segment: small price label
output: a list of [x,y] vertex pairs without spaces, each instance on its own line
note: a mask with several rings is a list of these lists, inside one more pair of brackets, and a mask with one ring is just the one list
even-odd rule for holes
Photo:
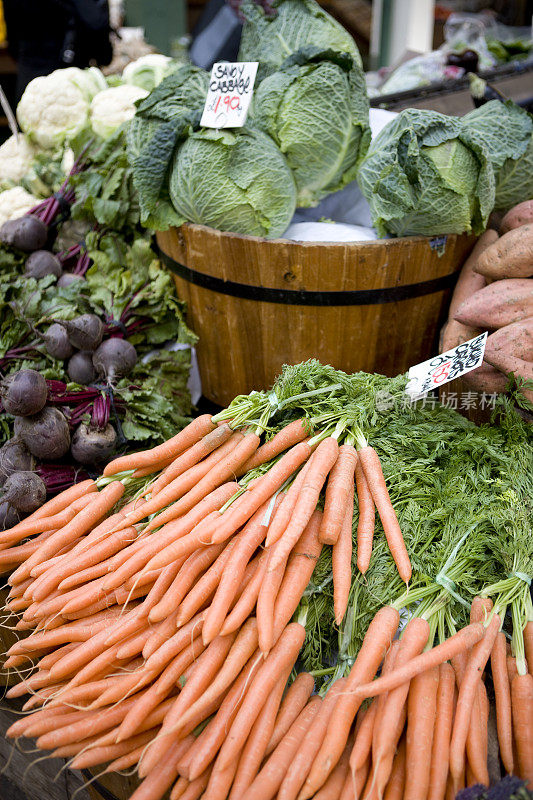
[[218,62],[213,65],[210,78],[209,88],[200,124],[202,126],[216,129],[242,127],[245,123],[248,110],[252,97],[258,62]]
[[483,360],[488,332],[484,333],[442,354],[410,368],[408,375],[409,381],[406,388],[406,392],[413,400],[423,396],[428,392],[441,386],[479,367]]

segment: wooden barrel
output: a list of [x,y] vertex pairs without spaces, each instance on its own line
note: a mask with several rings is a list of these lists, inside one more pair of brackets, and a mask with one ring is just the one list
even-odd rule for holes
[[162,261],[173,271],[179,296],[188,303],[188,322],[199,338],[197,353],[204,396],[220,405],[226,405],[238,394],[269,387],[285,363],[294,364],[312,357],[348,372],[365,371],[395,375],[430,357],[456,275],[474,245],[475,236],[416,237],[349,243],[307,243],[240,236],[193,224],[187,224],[157,235]]

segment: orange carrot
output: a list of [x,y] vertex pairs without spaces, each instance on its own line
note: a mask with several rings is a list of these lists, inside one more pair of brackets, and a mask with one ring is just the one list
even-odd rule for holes
[[426,800],[430,783],[430,774],[432,745],[435,726],[439,677],[439,667],[434,667],[414,677],[409,688],[407,715],[406,754],[406,771],[404,795],[405,800]]
[[266,571],[267,557],[266,551],[263,551],[260,555],[255,558],[256,568],[253,576],[248,584],[245,588],[227,617],[220,631],[221,635],[225,635],[236,630],[242,625],[252,612],[255,606],[262,582]]
[[[372,752],[377,752],[379,737],[389,694],[385,693],[375,699],[376,709],[375,718],[372,730],[372,743],[371,741]],[[385,656],[380,675],[385,676],[391,673],[394,668],[399,647],[399,640],[394,640]],[[355,744],[350,759],[350,766],[352,771],[352,775],[363,766],[369,756],[371,755],[371,751],[361,748],[358,755]],[[356,741],[361,737],[358,734]],[[362,744],[365,744],[363,740]]]
[[216,424],[211,421],[210,415],[206,414],[195,419],[179,433],[162,444],[148,450],[116,458],[107,465],[104,471],[104,476],[109,476],[132,469],[140,469],[176,457],[203,437],[216,428]]
[[513,756],[512,735],[511,692],[507,671],[506,656],[506,642],[504,632],[498,632],[491,655],[491,667],[495,696],[497,728],[501,759],[508,774],[513,774],[514,770]]
[[361,573],[365,574],[369,566],[372,552],[373,540],[375,524],[375,506],[359,457],[356,462],[355,471],[355,476],[359,509],[359,515],[357,531],[357,566]]
[[321,789],[314,795],[314,800],[339,800],[344,784],[349,772],[349,764],[350,744],[348,744],[336,766]]
[[406,767],[408,767],[408,760],[406,756],[406,743],[404,738],[402,738],[394,758],[389,781],[384,794],[384,800],[403,800],[406,781]]
[[380,517],[391,554],[395,562],[402,580],[407,583],[411,579],[412,568],[396,514],[392,505],[384,477],[379,457],[374,448],[367,445],[358,450],[358,455],[371,495]]
[[265,750],[265,754],[268,755],[275,749],[292,724],[305,706],[314,688],[314,678],[308,673],[299,673],[285,694],[275,721],[275,725],[270,739]]
[[358,724],[362,714],[362,719],[358,729],[355,734],[354,744],[349,757],[349,763],[352,775],[364,766],[371,753],[372,743],[374,728],[378,712],[378,701],[372,701],[366,712],[360,711],[357,716]]
[[241,800],[272,800],[275,796],[307,731],[318,713],[322,702],[320,697],[316,696],[311,699],[292,725],[277,747],[270,756],[259,773],[243,795]]
[[224,514],[218,523],[213,523],[211,539],[214,543],[224,541],[234,534],[241,526],[245,524],[261,505],[272,497],[303,462],[308,458],[311,451],[309,444],[306,440],[294,446],[276,463],[252,485],[249,485],[244,496],[244,500],[233,512],[231,508]]
[[376,613],[368,628],[358,655],[348,677],[346,690],[342,697],[338,700],[323,743],[300,795],[300,800],[307,800],[322,786],[339,760],[346,745],[352,723],[363,699],[359,699],[355,692],[358,686],[373,678],[390,645],[399,623],[399,613],[390,606],[385,606]]
[[299,793],[311,768],[313,761],[321,746],[336,703],[346,686],[346,679],[342,678],[335,682],[327,692],[321,706],[307,730],[291,761],[289,769],[283,779],[278,791],[277,800],[296,800]]
[[266,654],[270,651],[274,644],[274,615],[276,599],[278,595],[284,577],[285,569],[285,562],[278,564],[276,568],[272,570],[271,565],[274,553],[281,543],[281,541],[267,552],[267,556],[265,572],[259,591],[257,602],[257,614],[259,645],[262,652]]
[[291,447],[304,440],[308,437],[307,421],[300,419],[292,422],[287,425],[266,443],[260,446],[256,452],[240,469],[238,475],[243,475],[247,472],[267,462]]
[[[189,621],[194,614],[205,606],[207,602],[213,595],[224,571],[227,562],[235,545],[235,538],[230,543],[226,545],[223,551],[216,559],[209,568],[194,585],[182,601],[177,616],[177,623],[178,627]],[[210,545],[214,548],[220,547],[223,545]]]
[[268,697],[252,727],[240,755],[237,768],[228,800],[239,800],[254,780],[258,773],[266,751],[266,747],[272,734],[281,700],[290,669],[290,667],[281,678]]
[[153,497],[173,480],[200,461],[227,441],[234,432],[227,423],[218,426],[213,430],[176,458],[164,471],[151,486],[150,490]]
[[177,777],[178,773],[177,765],[179,760],[195,740],[192,735],[181,741],[173,743],[171,748],[164,761],[157,765],[155,769],[151,771],[140,786],[131,795],[130,800],[159,800],[173,784]]
[[518,775],[526,781],[528,790],[533,790],[533,676],[528,673],[523,675],[518,673],[514,678],[511,685],[512,707],[513,722],[518,761]]
[[431,755],[430,776],[428,795],[428,800],[444,800],[446,792],[446,784],[448,772],[450,740],[453,720],[455,675],[454,671],[450,664],[446,662],[439,666],[439,682],[437,695],[436,716]]
[[496,637],[501,625],[500,617],[496,613],[492,618],[483,637],[473,648],[467,663],[464,676],[459,689],[459,695],[450,746],[450,771],[456,788],[464,769],[465,757],[465,749],[469,726],[470,718],[480,676],[490,656]]
[[381,677],[371,682],[359,686],[356,690],[357,699],[361,701],[368,697],[376,696],[394,689],[409,681],[419,673],[453,658],[457,654],[469,649],[478,643],[484,636],[484,627],[479,623],[472,623],[459,631],[442,643],[413,658],[408,662],[394,669],[389,675]]
[[330,436],[321,441],[313,455],[301,490],[298,496],[290,521],[271,556],[266,572],[275,572],[280,566],[284,565],[293,547],[297,543],[316,508],[321,490],[329,473],[337,460],[339,448],[338,441],[334,437]]
[[359,769],[353,777],[349,770],[345,779],[340,796],[339,800],[358,800],[361,796],[365,800],[368,796],[366,792],[363,794],[370,768],[370,761],[367,761],[362,768]]
[[284,493],[281,503],[276,512],[273,516],[269,527],[265,544],[267,548],[279,541],[289,522],[301,489],[304,483],[306,474],[309,467],[310,459],[308,459],[303,465],[290,486]]
[[78,755],[73,759],[69,765],[70,769],[84,769],[102,764],[123,756],[140,747],[142,748],[151,741],[155,734],[153,729],[137,735],[125,741],[115,745],[110,745],[91,748],[85,752]]
[[[82,496],[75,499],[70,505],[53,515],[45,517],[27,518],[8,531],[0,535],[0,546],[3,545],[9,546],[12,552],[14,544],[21,541],[26,538],[49,531],[55,530],[64,526],[74,517],[76,513],[86,506],[92,500],[91,496],[92,492],[87,492]],[[10,552],[9,550],[1,555],[6,555]]]
[[325,497],[323,517],[319,538],[324,544],[334,545],[338,541],[348,508],[352,517],[353,515],[354,477],[357,456],[357,452],[353,445],[345,444],[339,447],[337,459],[332,468],[328,478]]
[[352,580],[351,564],[352,558],[352,529],[354,488],[352,484],[339,537],[333,546],[332,557],[332,567],[334,602],[334,613],[336,625],[340,625],[347,610]]

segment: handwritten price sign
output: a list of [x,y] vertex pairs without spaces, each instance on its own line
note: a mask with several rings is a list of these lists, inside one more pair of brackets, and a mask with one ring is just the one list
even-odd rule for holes
[[252,97],[258,62],[219,62],[214,64],[211,72],[209,88],[201,121],[202,126],[216,129],[242,127],[245,123],[248,110]]
[[415,366],[411,367],[408,374],[409,381],[406,390],[413,400],[479,367],[482,364],[488,332],[486,332],[446,352]]

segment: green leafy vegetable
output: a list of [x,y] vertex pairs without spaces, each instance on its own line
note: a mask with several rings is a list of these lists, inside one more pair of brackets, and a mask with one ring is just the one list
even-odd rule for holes
[[432,235],[483,231],[494,204],[495,189],[494,175],[486,147],[465,129],[460,120],[429,110],[407,109],[386,125],[373,141],[358,173],[358,182],[371,210],[373,223],[381,235],[388,233],[400,236],[413,234]]

